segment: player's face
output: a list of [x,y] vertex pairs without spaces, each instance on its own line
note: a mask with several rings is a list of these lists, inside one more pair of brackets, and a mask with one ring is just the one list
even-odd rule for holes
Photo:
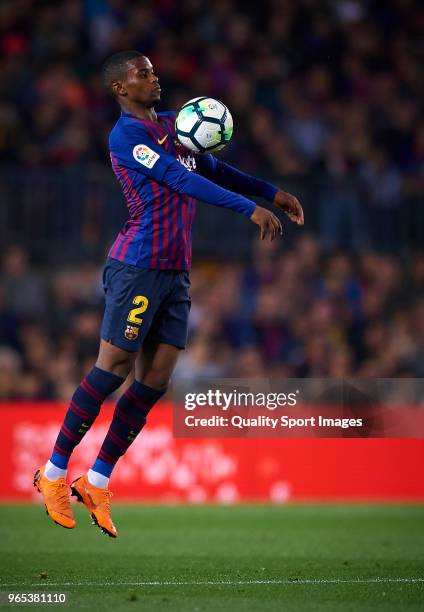
[[159,85],[158,78],[155,74],[151,63],[148,58],[143,56],[129,60],[126,65],[127,69],[125,76],[122,82],[122,87],[126,94],[127,98],[131,101],[140,103],[148,108],[152,107],[157,102],[160,100],[161,90]]

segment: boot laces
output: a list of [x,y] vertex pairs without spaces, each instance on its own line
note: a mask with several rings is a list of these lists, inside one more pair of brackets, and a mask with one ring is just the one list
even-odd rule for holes
[[110,511],[110,500],[113,495],[113,494],[110,490],[106,489],[100,493],[100,503],[105,509],[109,514]]
[[68,511],[70,507],[69,497],[67,490],[67,485],[63,479],[59,479],[59,480],[53,483],[53,485],[55,488],[55,497],[57,501],[59,509],[64,512]]

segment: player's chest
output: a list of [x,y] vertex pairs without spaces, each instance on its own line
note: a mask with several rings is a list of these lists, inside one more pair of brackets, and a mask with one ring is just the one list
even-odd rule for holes
[[189,171],[196,171],[196,161],[193,153],[179,142],[176,136],[175,127],[167,127],[163,126],[160,135],[158,135],[157,141],[158,145],[164,148],[165,152],[173,156]]

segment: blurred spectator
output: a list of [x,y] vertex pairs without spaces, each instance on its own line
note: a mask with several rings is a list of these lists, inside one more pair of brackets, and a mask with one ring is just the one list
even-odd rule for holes
[[357,188],[352,180],[352,172],[355,163],[352,150],[348,150],[348,146],[352,147],[351,139],[340,132],[332,132],[328,137],[326,142],[323,161],[326,174],[329,180],[320,203],[320,215],[319,228],[324,247],[328,250],[343,247],[358,250],[365,247],[369,241],[367,234],[367,224],[365,220],[365,212]]
[[0,273],[4,288],[5,301],[7,306],[14,314],[22,319],[36,320],[42,317],[46,311],[46,294],[43,277],[30,267],[29,258],[29,254],[24,248],[17,245],[14,245],[5,250],[2,260],[2,265]]
[[8,399],[16,397],[19,392],[19,380],[20,376],[21,360],[18,353],[12,349],[6,346],[0,346],[0,399]]
[[370,205],[369,209],[372,217],[371,226],[374,230],[374,244],[387,250],[398,242],[398,220],[403,211],[399,210],[401,202],[401,176],[399,170],[389,160],[386,151],[380,147],[375,147],[369,152],[367,160],[363,164],[361,171],[361,177],[364,183],[364,189]]

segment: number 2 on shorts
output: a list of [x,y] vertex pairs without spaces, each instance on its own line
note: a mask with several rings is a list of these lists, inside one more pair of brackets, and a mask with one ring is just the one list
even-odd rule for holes
[[132,323],[140,325],[142,324],[143,319],[137,316],[145,312],[148,306],[149,301],[147,297],[140,295],[134,297],[133,304],[138,305],[138,307],[131,310],[128,315],[127,320]]

